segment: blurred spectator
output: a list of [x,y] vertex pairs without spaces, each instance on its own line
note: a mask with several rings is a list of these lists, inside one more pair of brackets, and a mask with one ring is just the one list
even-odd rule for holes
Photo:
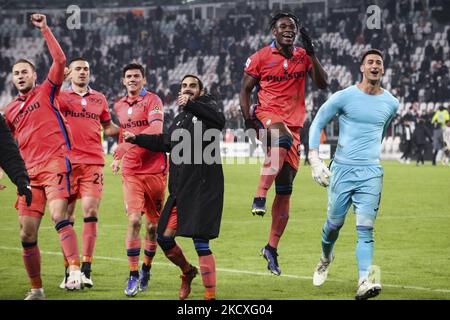
[[433,139],[431,133],[430,133],[428,128],[425,123],[425,119],[421,117],[420,117],[414,131],[413,136],[413,142],[416,149],[416,155],[417,157],[416,162],[416,166],[419,166],[420,162],[423,166],[424,164],[424,159],[425,151],[427,144],[427,140],[431,143]]
[[445,128],[446,124],[446,123],[450,118],[449,112],[441,105],[434,115],[431,121],[432,124],[436,123],[440,124],[442,128]]
[[305,121],[303,126],[300,130],[300,140],[304,147],[304,153],[305,157],[304,161],[304,165],[310,165],[308,157],[309,149],[309,131],[311,123],[309,116]]
[[413,145],[412,142],[412,133],[411,122],[409,121],[403,121],[403,134],[401,138],[400,150],[403,152],[399,162],[409,164],[410,162]]
[[434,125],[433,134],[433,154],[432,165],[435,167],[438,154],[444,146],[443,137],[443,129],[441,125],[435,121]]

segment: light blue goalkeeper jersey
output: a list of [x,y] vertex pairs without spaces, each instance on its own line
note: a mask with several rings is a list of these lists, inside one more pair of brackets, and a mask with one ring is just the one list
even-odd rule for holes
[[312,123],[309,132],[309,145],[310,149],[318,148],[320,143],[320,135],[321,131],[332,118],[337,114],[339,115],[339,132],[338,143],[334,159],[339,163],[350,165],[374,165],[379,164],[381,149],[381,142],[386,129],[396,113],[400,102],[385,89],[382,94],[376,95],[370,95],[363,92],[355,85],[345,89],[335,93],[322,105]]

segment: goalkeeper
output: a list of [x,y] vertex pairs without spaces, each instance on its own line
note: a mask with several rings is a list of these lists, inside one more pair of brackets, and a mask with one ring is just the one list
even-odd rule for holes
[[[383,169],[380,163],[381,142],[388,126],[396,114],[399,104],[398,100],[387,91],[381,88],[381,78],[384,72],[382,52],[372,49],[364,54],[360,63],[360,71],[362,75],[362,81],[358,84],[337,92],[331,96],[325,104],[321,106],[310,128],[309,141],[310,148],[309,157],[314,180],[324,187],[328,187],[328,205],[327,220],[323,227],[322,234],[322,256],[316,268],[313,279],[313,284],[318,287],[325,282],[329,267],[334,257],[333,248],[350,206],[353,202],[356,219],[356,226],[358,238],[356,249],[359,275],[358,289],[355,298],[359,300],[370,298],[378,295],[381,290],[381,284],[369,279],[369,273],[372,261],[374,244],[373,229],[380,201],[382,186]],[[321,130],[337,113],[339,117],[339,135],[336,153],[330,171],[319,158],[318,151]]]

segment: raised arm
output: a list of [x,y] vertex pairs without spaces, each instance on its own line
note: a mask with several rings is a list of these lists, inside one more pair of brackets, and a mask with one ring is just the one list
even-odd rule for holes
[[63,83],[64,79],[64,70],[66,62],[66,57],[58,42],[51,31],[47,24],[47,20],[45,15],[39,14],[32,14],[31,19],[33,25],[40,29],[41,32],[44,37],[53,61],[48,74],[48,80],[54,85],[59,86]]
[[302,41],[308,56],[311,64],[308,73],[311,78],[319,89],[326,89],[328,85],[327,80],[328,80],[328,76],[317,58],[315,54],[314,46],[310,37],[308,33],[303,26],[300,30]]
[[311,67],[308,73],[311,78],[319,89],[326,89],[328,85],[328,76],[326,72],[323,68],[318,59],[314,56],[310,57],[311,65]]

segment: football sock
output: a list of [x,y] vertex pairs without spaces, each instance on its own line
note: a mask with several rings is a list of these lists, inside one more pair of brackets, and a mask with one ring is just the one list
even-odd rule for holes
[[214,299],[216,290],[216,271],[215,258],[213,254],[205,255],[199,257],[200,270],[202,279],[205,289],[205,297],[208,299]]
[[370,269],[372,262],[374,248],[373,231],[373,227],[361,226],[357,226],[357,231],[358,237],[356,249],[356,256],[358,264],[359,278],[368,278]]
[[36,241],[32,243],[22,242],[23,252],[22,256],[27,273],[30,280],[31,286],[33,289],[37,289],[42,288],[42,283],[40,271],[41,258],[40,257],[40,251]]
[[282,167],[288,152],[288,149],[281,147],[275,147],[275,146],[270,149],[269,155],[266,158],[260,178],[260,179],[256,194],[256,197],[266,197],[268,191],[272,185],[275,179]]
[[83,262],[91,262],[93,254],[96,241],[97,233],[97,217],[90,217],[84,218],[83,231],[82,229],[83,258]]
[[269,245],[274,248],[277,248],[281,237],[285,229],[288,222],[289,217],[290,195],[284,195],[276,194],[272,207],[272,222],[270,234],[269,239]]
[[137,239],[126,239],[126,244],[127,254],[129,265],[130,270],[131,272],[136,271],[136,273],[139,269],[139,259],[141,247],[141,239],[139,238]]
[[169,250],[164,252],[167,258],[181,269],[183,273],[186,273],[190,271],[191,267],[184,255],[181,248],[177,245],[176,246]]
[[72,226],[68,220],[63,220],[56,224],[55,228],[60,236],[61,246],[63,250],[63,253],[67,260],[70,266],[75,266],[80,267],[80,259],[77,240],[76,234]]
[[157,247],[157,243],[149,240],[145,239],[144,248],[144,265],[145,265],[149,267],[147,271],[150,269],[151,264],[156,252]]
[[82,262],[81,270],[82,274],[83,272],[87,278],[90,278],[91,268],[91,263],[89,262]]
[[64,262],[64,267],[67,269],[69,267],[69,263],[64,255],[64,253],[62,250]]
[[[68,263],[66,256],[65,258],[64,251],[62,249],[61,247],[61,249],[64,261],[64,266],[66,270],[66,276],[68,276],[69,272],[68,274],[69,261]],[[74,222],[71,221],[70,223],[72,226],[72,227],[74,226]]]
[[129,276],[132,277],[139,278],[139,271],[133,270],[132,272],[130,269]]
[[149,272],[151,269],[151,264],[147,265],[148,264],[143,263],[141,267],[142,270],[146,272]]
[[336,225],[331,222],[327,219],[322,229],[322,254],[324,258],[331,259],[332,254],[334,246],[335,243],[339,235],[339,231],[342,227],[342,225]]
[[193,238],[193,240],[196,252],[197,252],[198,256],[204,256],[212,254],[209,247],[209,240],[205,239],[197,238]]

